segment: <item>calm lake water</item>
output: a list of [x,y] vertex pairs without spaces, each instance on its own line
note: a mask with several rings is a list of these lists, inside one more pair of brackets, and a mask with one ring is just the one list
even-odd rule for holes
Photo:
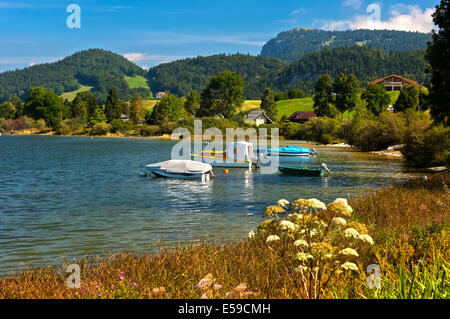
[[367,190],[386,186],[394,181],[409,178],[413,173],[399,160],[384,160],[375,156],[342,149],[316,148],[321,156],[308,160],[285,159],[292,165],[318,166],[324,161],[334,173],[331,177],[324,178],[310,177],[302,178],[279,175],[266,175],[241,169],[230,169],[230,174],[226,175],[219,169],[215,170],[217,177],[209,182],[144,178],[137,176],[141,165],[170,159],[171,148],[176,142],[154,139],[124,139],[60,137],[0,136],[0,272],[8,272],[26,265],[62,264],[62,257],[72,258],[118,251],[141,251],[154,248],[158,242],[166,244],[199,239],[230,239],[243,238],[261,222],[264,208],[282,198],[290,200],[315,197],[328,203],[338,197],[356,196]]

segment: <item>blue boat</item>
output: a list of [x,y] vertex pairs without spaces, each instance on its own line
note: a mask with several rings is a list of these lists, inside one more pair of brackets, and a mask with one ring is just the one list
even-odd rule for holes
[[267,155],[270,156],[286,156],[305,157],[310,157],[317,154],[317,152],[313,149],[306,148],[302,148],[298,146],[287,146],[287,147],[268,149],[267,150]]

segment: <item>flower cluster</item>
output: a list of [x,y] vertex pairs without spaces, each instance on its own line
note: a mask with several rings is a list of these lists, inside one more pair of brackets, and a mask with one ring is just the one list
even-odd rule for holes
[[293,280],[297,280],[300,294],[306,298],[319,298],[321,293],[332,276],[359,271],[357,260],[360,255],[357,250],[374,243],[366,225],[349,220],[352,216],[353,210],[346,199],[338,199],[327,205],[316,199],[298,199],[291,203],[284,199],[279,201],[276,205],[267,207],[263,216],[269,218],[260,224],[257,231],[249,234],[249,239],[262,238],[271,250],[283,258],[292,259],[285,265],[293,265],[294,271],[289,270],[289,274],[297,274]]

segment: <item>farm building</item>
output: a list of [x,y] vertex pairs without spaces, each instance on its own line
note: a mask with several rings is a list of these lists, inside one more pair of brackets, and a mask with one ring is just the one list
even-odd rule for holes
[[166,95],[166,92],[160,92],[156,93],[156,99],[160,99]]
[[265,124],[273,124],[273,122],[270,118],[266,116],[263,110],[253,110],[246,116],[245,121],[248,122],[254,123],[257,126]]
[[421,86],[416,82],[412,80],[407,79],[397,75],[389,75],[389,76],[376,80],[372,82],[368,83],[368,85],[377,84],[383,84],[385,87],[387,91],[399,91],[406,84],[412,85],[420,88]]
[[316,116],[315,112],[309,111],[307,112],[294,112],[288,119],[288,121],[299,123],[303,123],[313,118],[317,118],[317,114]]

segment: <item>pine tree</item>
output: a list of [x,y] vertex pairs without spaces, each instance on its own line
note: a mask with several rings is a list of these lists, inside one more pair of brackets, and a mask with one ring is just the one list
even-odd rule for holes
[[138,124],[143,118],[143,103],[142,98],[139,94],[135,93],[132,98],[131,102],[130,103],[130,120],[131,120],[133,124]]
[[264,92],[264,95],[262,99],[261,105],[261,109],[264,110],[266,116],[272,120],[274,121],[276,119],[278,112],[277,103],[276,105],[274,93],[270,88],[266,88]]
[[324,116],[331,117],[330,103],[332,100],[332,96],[333,86],[332,79],[327,73],[319,78],[316,84],[315,89],[314,98],[313,96],[314,104],[314,110],[317,116]]
[[112,87],[109,92],[107,96],[107,100],[105,106],[105,113],[106,117],[109,122],[113,121],[115,119],[120,119],[121,113],[120,105],[120,101],[118,95],[116,87]]

